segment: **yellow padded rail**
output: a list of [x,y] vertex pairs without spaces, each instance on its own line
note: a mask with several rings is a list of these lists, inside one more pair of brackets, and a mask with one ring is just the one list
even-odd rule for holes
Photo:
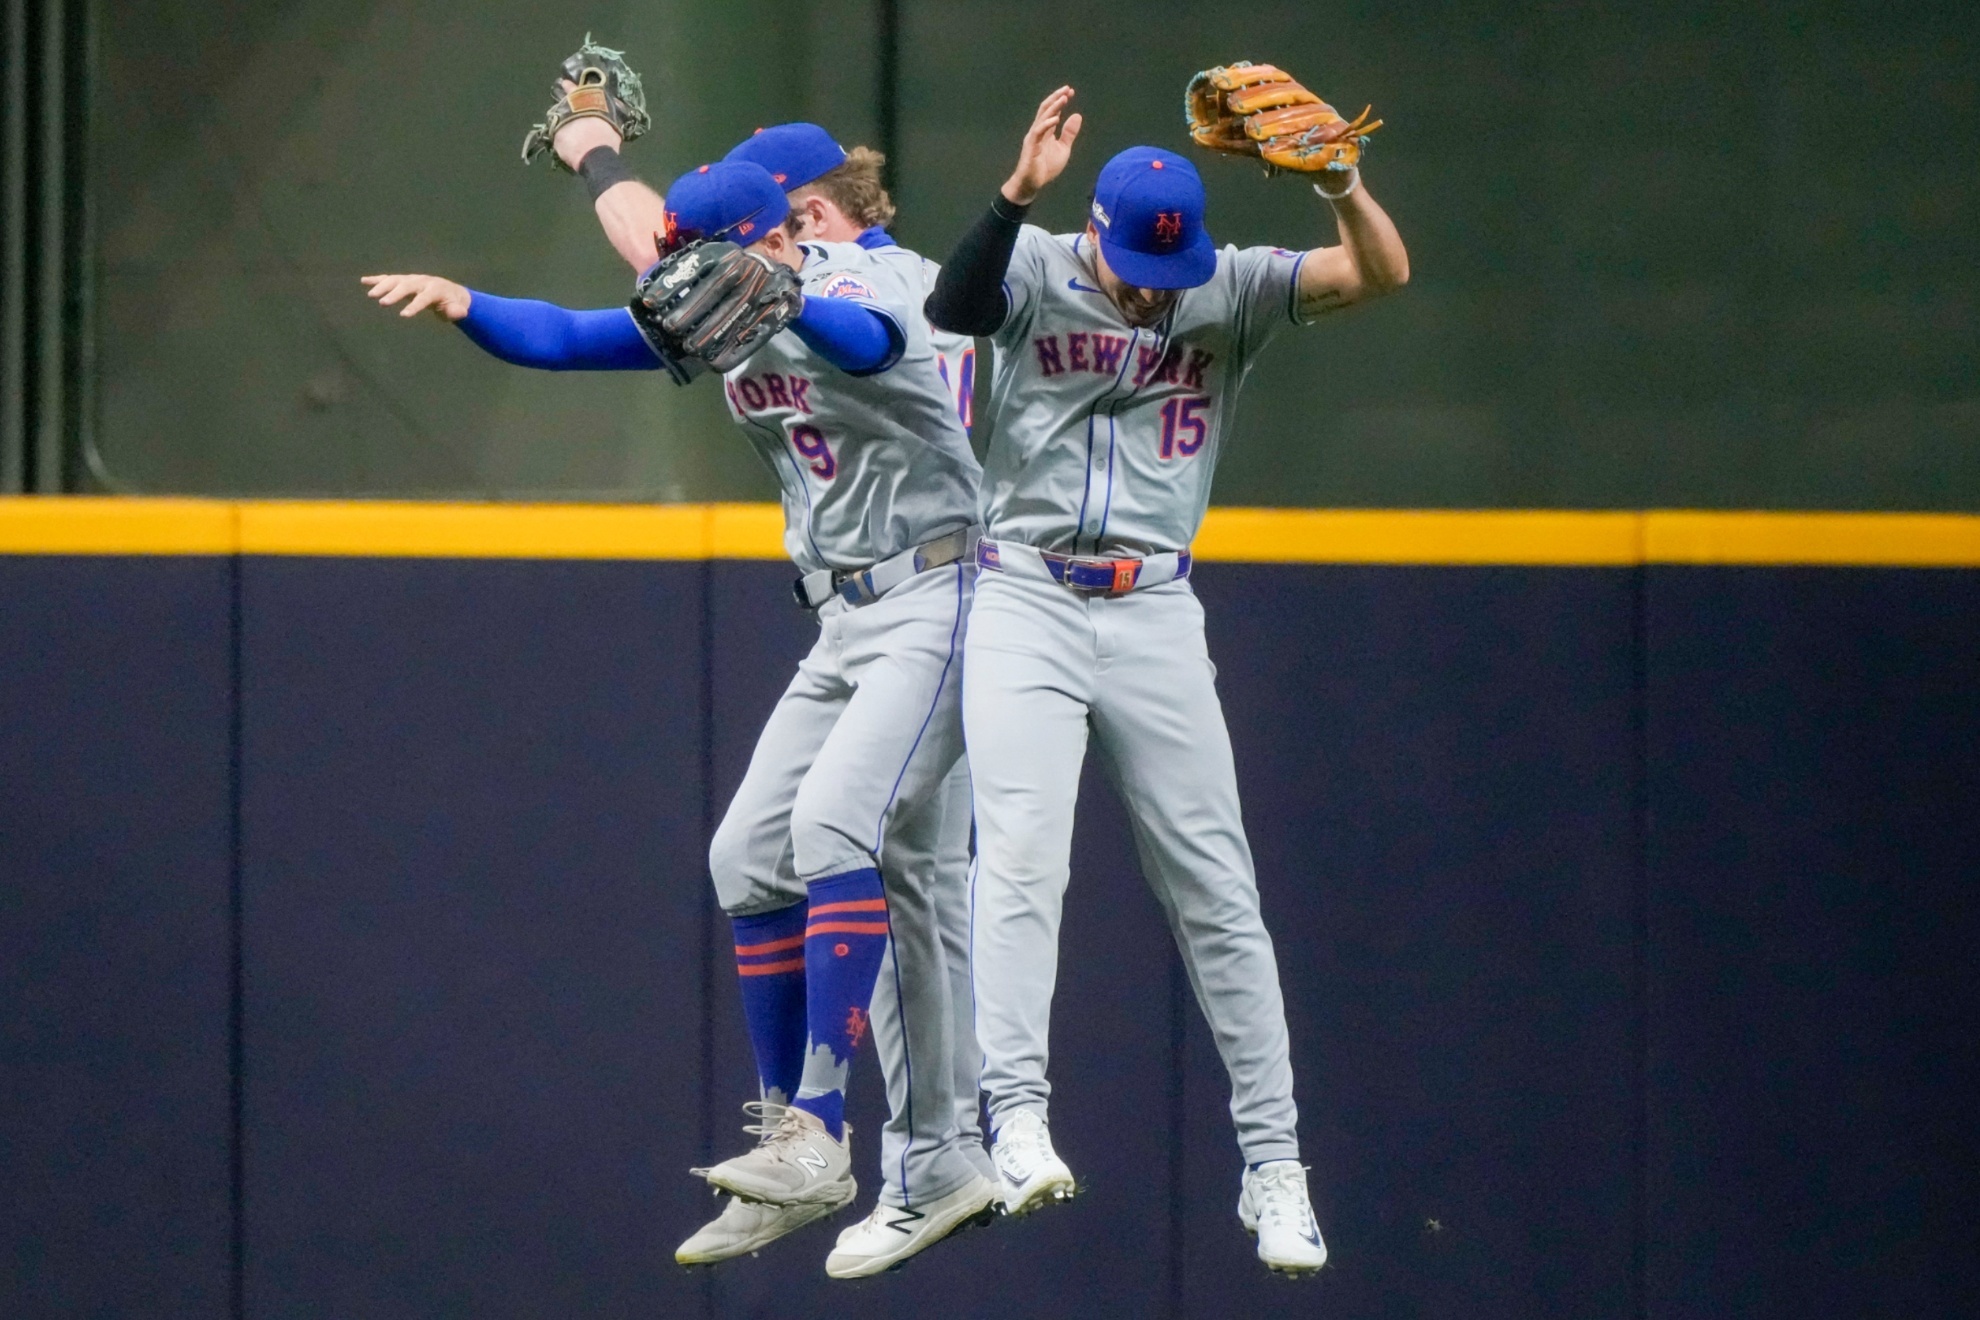
[[1962,514],[1731,512],[1656,511],[1645,515],[1645,560],[1651,563],[1919,567],[1980,567],[1980,516]]
[[1223,508],[1211,510],[1192,549],[1204,561],[1276,563],[1507,564],[1629,565],[1641,561],[1642,515],[1630,512],[1404,510],[1306,510]]
[[235,504],[197,500],[60,497],[0,497],[0,554],[209,555],[234,553],[238,548],[238,524]]
[[239,505],[241,552],[262,555],[436,558],[662,559],[695,560],[710,557],[711,505],[625,505],[617,506],[446,504],[387,502],[247,502]]
[[[604,505],[330,501],[225,501],[139,498],[0,497],[0,555],[266,555],[348,557],[671,560],[784,559],[782,510],[771,504]],[[1193,550],[1202,561],[1325,564],[1603,566],[1659,564],[1980,568],[1980,515],[1899,513],[1487,510],[1309,510],[1212,508]]]

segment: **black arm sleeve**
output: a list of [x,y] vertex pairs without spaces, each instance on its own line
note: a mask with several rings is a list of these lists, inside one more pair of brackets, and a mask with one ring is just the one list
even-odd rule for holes
[[1001,328],[1009,312],[1002,284],[1028,207],[1011,202],[999,193],[984,216],[963,236],[944,265],[923,309],[929,323],[941,331],[987,337]]

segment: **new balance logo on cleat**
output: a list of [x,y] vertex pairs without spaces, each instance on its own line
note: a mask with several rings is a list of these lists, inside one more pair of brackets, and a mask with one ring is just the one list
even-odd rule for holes
[[963,1186],[943,1197],[911,1209],[879,1204],[864,1221],[844,1231],[826,1262],[827,1274],[836,1279],[867,1277],[901,1267],[916,1254],[973,1225],[992,1223],[999,1190],[993,1182],[974,1174]]
[[817,1117],[793,1106],[780,1110],[776,1125],[760,1125],[762,1140],[754,1150],[697,1173],[714,1186],[745,1200],[778,1205],[844,1203],[852,1182],[849,1147],[851,1127],[844,1127],[845,1140],[834,1140]]

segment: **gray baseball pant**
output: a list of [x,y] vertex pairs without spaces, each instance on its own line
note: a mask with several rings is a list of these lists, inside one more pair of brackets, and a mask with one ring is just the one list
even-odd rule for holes
[[[958,805],[968,785],[961,763],[960,666],[974,567],[957,565],[922,573],[870,604],[855,606],[836,599],[819,608],[820,635],[766,723],[745,776],[711,843],[710,864],[720,903],[730,916],[770,911],[805,898],[807,880],[877,865],[889,901],[890,949],[876,988],[870,1021],[893,1112],[881,1138],[882,1200],[911,1207],[947,1194],[965,1183],[982,1162],[980,1129],[958,1132],[957,1114],[976,1105],[974,1075],[981,1057],[954,993],[945,930],[966,926],[968,816]],[[971,1078],[966,1103],[956,1090],[959,1075]]]
[[1164,910],[1232,1085],[1230,1106],[1243,1156],[1250,1163],[1299,1157],[1288,1036],[1272,941],[1263,924],[1251,856],[1242,824],[1232,753],[1205,641],[1202,608],[1185,580],[1113,597],[1077,594],[1051,580],[1036,554],[1004,542],[1004,572],[981,572],[968,631],[963,709],[976,812],[977,850],[971,957],[991,1123],[1018,1109],[1047,1110],[1048,1034],[1076,795],[1090,736],[1128,810],[1145,878]]

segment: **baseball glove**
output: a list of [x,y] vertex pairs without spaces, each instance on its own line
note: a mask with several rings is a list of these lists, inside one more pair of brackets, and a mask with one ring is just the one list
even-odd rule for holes
[[664,359],[693,358],[722,373],[744,362],[800,314],[803,302],[798,276],[787,267],[727,242],[696,242],[665,258],[641,278],[630,306],[635,322]]
[[1369,107],[1351,122],[1284,71],[1270,65],[1242,61],[1197,73],[1187,87],[1185,109],[1191,138],[1202,147],[1229,154],[1263,158],[1270,171],[1280,169],[1299,172],[1344,171],[1357,167],[1368,136],[1382,125],[1382,120],[1369,121]]
[[[578,118],[595,117],[608,121],[626,142],[645,134],[651,123],[640,78],[624,61],[622,52],[596,45],[588,32],[580,49],[563,62],[560,78],[552,84],[558,100],[546,112],[545,122],[531,127],[521,149],[525,164],[549,150],[554,166],[569,170],[551,148],[558,129]],[[575,85],[567,91],[563,85],[566,80]]]

